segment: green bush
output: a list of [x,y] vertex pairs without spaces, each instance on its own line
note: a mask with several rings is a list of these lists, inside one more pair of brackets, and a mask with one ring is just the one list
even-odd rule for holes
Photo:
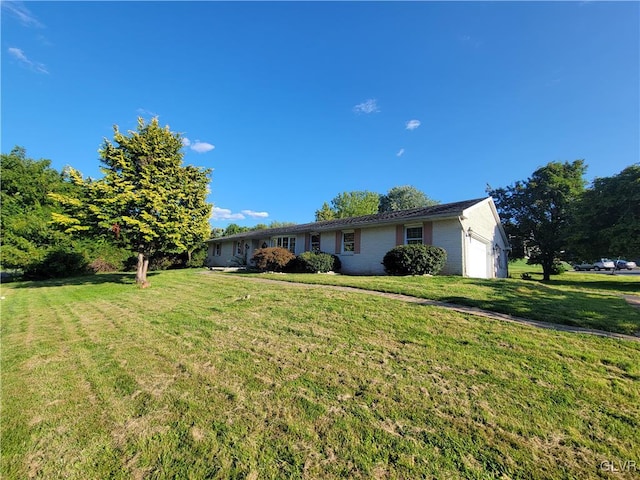
[[430,245],[414,244],[409,245],[403,245],[395,247],[385,254],[382,262],[386,273],[390,275],[420,275],[429,274],[434,275],[439,273],[445,265],[447,256],[446,252],[444,249]]
[[23,275],[25,279],[36,280],[67,277],[80,275],[88,273],[88,263],[84,254],[79,252],[69,251],[63,247],[51,249],[47,252],[43,259],[32,264],[25,268]]
[[148,270],[151,271],[157,271],[166,270],[174,268],[177,268],[181,266],[181,259],[176,255],[159,253],[150,257],[149,261]]
[[88,262],[88,267],[89,271],[94,273],[107,272],[124,271],[128,260],[132,255],[131,251],[103,240],[93,240],[89,239],[80,241],[75,243],[74,249],[84,255]]
[[191,254],[191,259],[187,260],[185,264],[187,268],[197,268],[205,266],[205,263],[207,255],[207,249],[206,245],[195,250]]
[[298,255],[292,265],[291,270],[298,273],[325,273],[331,271],[336,272],[340,270],[341,266],[340,259],[334,255],[322,252],[312,252],[308,251]]
[[277,247],[267,247],[255,251],[251,259],[255,266],[261,271],[271,271],[280,272],[284,271],[291,262],[296,258],[295,255],[285,248]]
[[[551,275],[559,275],[564,273],[569,270],[566,265],[563,261],[558,258],[554,258],[553,261],[550,272]],[[539,255],[532,254],[528,259],[526,263],[529,265],[541,265],[541,259]]]
[[558,259],[554,259],[553,266],[552,264],[551,271],[551,275],[559,275],[564,273],[569,270],[568,269],[565,263]]

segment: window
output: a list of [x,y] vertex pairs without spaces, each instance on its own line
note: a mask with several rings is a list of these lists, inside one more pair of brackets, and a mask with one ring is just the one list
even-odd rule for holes
[[344,253],[353,252],[355,251],[355,232],[344,232],[343,235],[343,251]]
[[406,233],[405,244],[423,244],[423,230],[421,226],[415,227],[406,227]]
[[236,255],[243,255],[244,252],[242,246],[243,248],[243,244],[241,241],[237,241],[239,242],[236,242]]
[[320,234],[311,234],[310,237],[310,247],[312,252],[320,252]]
[[288,237],[285,236],[281,237],[273,237],[271,242],[273,247],[279,247],[287,249],[291,252],[295,254],[296,237]]
[[215,244],[215,254],[216,256],[220,256],[221,254],[221,245],[222,244],[219,243]]

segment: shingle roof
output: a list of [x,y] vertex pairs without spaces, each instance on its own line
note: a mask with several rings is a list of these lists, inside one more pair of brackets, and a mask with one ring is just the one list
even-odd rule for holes
[[280,235],[327,231],[371,225],[396,223],[401,220],[424,220],[455,217],[461,215],[464,210],[486,199],[487,197],[425,207],[353,217],[309,223],[269,229],[254,230],[233,235],[209,239],[207,242],[226,240],[261,238]]

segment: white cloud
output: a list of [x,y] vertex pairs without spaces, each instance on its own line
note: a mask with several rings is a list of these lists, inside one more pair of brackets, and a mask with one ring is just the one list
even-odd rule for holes
[[418,120],[414,120],[416,119],[406,122],[406,129],[409,130],[414,130],[418,128],[421,124],[422,123]]
[[242,220],[246,218],[242,213],[232,213],[231,210],[217,207],[213,207],[211,217],[212,220]]
[[397,152],[396,156],[399,157],[401,157],[405,152],[405,150],[406,149],[402,148]]
[[205,153],[214,149],[215,149],[215,146],[209,143],[196,140],[191,146],[190,144],[190,148],[198,153]]
[[183,146],[188,147],[192,150],[198,153],[205,153],[214,149],[215,149],[215,145],[205,142],[201,142],[199,139],[194,142],[190,142],[192,141],[188,138],[183,136],[182,141]]
[[380,110],[377,104],[377,99],[369,99],[353,107],[353,111],[357,113],[363,113],[367,114],[379,112]]
[[140,115],[148,116],[154,118],[159,118],[159,115],[156,113],[146,109],[142,108],[139,108],[135,111]]
[[458,36],[458,40],[464,45],[466,45],[476,49],[480,47],[481,46],[483,42],[474,37],[470,36],[472,35],[464,34],[466,35],[462,35]]
[[1,2],[2,8],[9,12],[10,14],[19,19],[22,24],[26,26],[32,26],[40,28],[45,27],[42,23],[38,21],[36,17],[25,7],[23,2],[17,1],[9,1],[5,0]]
[[8,50],[9,54],[15,58],[24,66],[36,72],[41,73],[47,74],[49,73],[44,64],[36,62],[34,62],[27,57],[21,49],[13,47],[9,47]]
[[213,207],[211,216],[211,220],[217,221],[220,220],[243,220],[248,217],[255,218],[265,218],[269,217],[268,212],[259,212],[247,209],[243,210],[239,213],[234,213],[229,209],[221,208],[217,207]]
[[268,212],[257,212],[250,210],[241,210],[242,214],[246,215],[252,218],[265,218],[269,217],[269,216]]

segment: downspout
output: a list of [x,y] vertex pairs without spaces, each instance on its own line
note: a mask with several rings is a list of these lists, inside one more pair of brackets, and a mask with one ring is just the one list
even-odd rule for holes
[[461,232],[462,238],[461,236],[462,250],[462,276],[465,277],[467,276],[466,268],[467,248],[466,241],[466,237],[464,225],[462,221],[462,216],[457,216],[458,220],[461,226]]

